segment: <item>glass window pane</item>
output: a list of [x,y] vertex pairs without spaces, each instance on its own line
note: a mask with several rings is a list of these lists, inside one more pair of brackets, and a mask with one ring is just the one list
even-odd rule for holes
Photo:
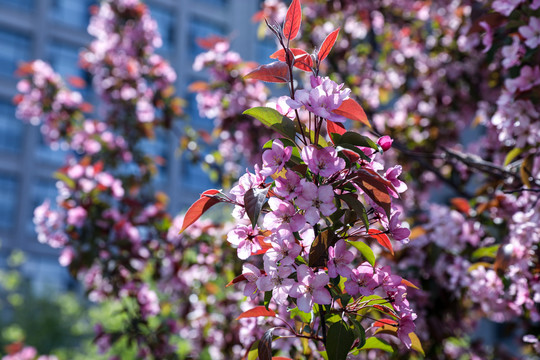
[[16,70],[20,62],[29,60],[31,51],[30,46],[31,42],[29,37],[6,29],[0,29],[0,76],[13,77]]
[[24,126],[22,122],[15,117],[15,107],[9,102],[0,100],[0,152],[18,153],[21,151]]
[[97,1],[90,0],[52,0],[52,4],[50,14],[53,19],[64,24],[79,28],[84,29],[88,26],[90,15],[89,7]]
[[210,178],[208,173],[203,170],[200,163],[193,163],[187,155],[182,156],[181,171],[182,187],[186,187],[193,190],[200,192],[202,190],[211,188],[217,185],[210,179]]
[[4,173],[0,173],[0,230],[9,230],[15,228],[18,193],[18,183],[15,177]]
[[56,144],[53,145],[53,148],[46,144],[43,138],[40,133],[39,139],[40,137],[39,144],[35,149],[36,153],[36,160],[45,162],[52,165],[61,166],[63,165],[67,155],[69,151],[62,149]]
[[158,173],[156,174],[155,181],[157,186],[160,187],[167,182],[169,154],[169,143],[166,132],[162,129],[156,129],[156,138],[153,140],[143,139],[139,145],[142,152],[147,155],[155,159],[155,163],[157,166]]
[[189,50],[192,58],[206,50],[202,48],[197,44],[197,39],[200,39],[208,37],[211,35],[225,36],[226,32],[225,27],[208,20],[196,17],[192,17],[189,22]]
[[172,51],[174,47],[175,37],[175,12],[171,9],[167,9],[153,5],[149,6],[152,18],[156,21],[158,26],[158,30],[161,36],[163,44],[161,48],[158,49],[158,53],[166,54]]
[[87,83],[84,89],[76,88],[75,90],[81,93],[86,101],[91,102],[92,97],[91,86],[91,79],[90,74],[79,67],[79,54],[80,48],[69,44],[57,42],[47,44],[47,58],[54,71],[60,74],[63,78],[65,82],[69,85],[69,78],[74,76],[82,79]]
[[0,0],[0,6],[5,6],[16,9],[21,10],[32,10],[34,7],[34,0]]

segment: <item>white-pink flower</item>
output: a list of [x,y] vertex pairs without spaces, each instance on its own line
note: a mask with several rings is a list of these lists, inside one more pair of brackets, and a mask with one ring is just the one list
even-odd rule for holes
[[531,17],[528,25],[521,26],[519,29],[519,33],[526,39],[525,44],[530,48],[537,48],[540,44],[540,18],[535,17]]
[[297,305],[299,310],[307,313],[311,312],[314,303],[321,304],[330,304],[332,299],[332,298],[329,292],[325,287],[329,281],[329,275],[323,272],[314,273],[314,271],[306,265],[302,263],[297,270],[297,276],[298,282],[293,285],[290,291],[290,296],[296,298],[297,298]]

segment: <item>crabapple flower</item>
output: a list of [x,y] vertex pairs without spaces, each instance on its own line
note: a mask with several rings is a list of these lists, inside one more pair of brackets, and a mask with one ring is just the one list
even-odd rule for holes
[[338,274],[346,278],[350,278],[352,274],[352,269],[348,265],[353,261],[354,257],[353,253],[347,250],[345,241],[341,239],[333,246],[329,247],[328,253],[329,259],[327,263],[328,275],[332,278],[338,277]]
[[518,30],[521,35],[526,39],[525,43],[528,47],[533,49],[538,47],[540,44],[540,18],[535,17],[531,17],[528,25],[521,26]]
[[493,30],[487,22],[483,21],[482,20],[479,24],[486,32],[482,40],[482,44],[483,44],[485,48],[484,47],[483,53],[484,53],[488,52],[492,45],[493,39]]
[[519,64],[520,59],[524,52],[522,47],[520,45],[520,41],[518,36],[512,36],[513,41],[511,45],[504,46],[502,49],[502,55],[503,57],[502,64],[505,69],[508,69],[514,66]]
[[296,92],[295,99],[288,99],[287,104],[293,109],[298,109],[303,106],[312,113],[322,118],[336,122],[341,123],[345,122],[346,118],[342,116],[333,113],[332,111],[337,109],[342,105],[343,101],[349,98],[351,90],[347,88],[342,90],[344,84],[338,84],[326,77],[316,77],[312,75],[310,78],[312,89],[310,90],[303,89]]
[[83,207],[79,206],[76,207],[68,210],[67,213],[67,223],[70,225],[77,227],[82,227],[87,216],[87,212]]
[[413,333],[416,327],[414,321],[418,316],[414,313],[409,313],[401,316],[398,327],[397,334],[398,337],[403,343],[407,348],[411,348],[412,342],[409,336],[410,333]]
[[265,261],[264,267],[267,274],[259,278],[256,282],[257,286],[260,291],[272,291],[272,297],[277,304],[281,305],[285,305],[292,286],[294,285],[294,280],[287,277],[292,273],[292,268],[288,266],[279,266],[269,261]]
[[282,170],[286,162],[290,159],[292,152],[292,147],[289,146],[284,148],[283,143],[279,140],[275,140],[272,145],[271,149],[264,152],[262,156],[263,163],[263,167],[260,173],[265,176],[269,176],[278,172]]
[[309,224],[314,225],[320,220],[320,215],[329,216],[337,210],[337,209],[334,203],[334,192],[331,185],[325,185],[318,187],[313,183],[302,180],[302,192],[296,200],[296,205],[301,209],[305,210],[305,219]]
[[271,237],[272,248],[267,251],[264,256],[265,260],[269,260],[272,262],[278,263],[281,265],[292,265],[294,261],[300,254],[302,250],[302,246],[296,243],[295,239],[293,235],[289,230],[285,229],[278,229]]
[[398,193],[402,193],[407,190],[407,185],[402,181],[397,178],[402,173],[402,169],[401,165],[397,165],[393,167],[388,169],[385,174],[385,178],[392,183],[394,189],[388,188],[389,191],[393,197],[398,198]]
[[258,239],[259,231],[258,227],[253,228],[250,226],[242,225],[238,225],[237,227],[228,233],[227,240],[232,244],[237,246],[238,258],[245,260],[254,253],[262,249]]
[[398,219],[401,213],[398,211],[391,216],[389,223],[389,230],[394,240],[398,241],[402,241],[406,243],[410,240],[408,238],[411,232],[407,227],[403,227],[402,222]]
[[368,296],[373,295],[375,290],[380,284],[374,279],[374,269],[368,262],[364,262],[355,269],[352,270],[352,274],[350,278],[345,282],[345,288],[348,294],[352,296],[356,296],[357,294],[361,294],[363,296]]
[[261,277],[261,271],[257,267],[252,264],[247,263],[243,265],[243,269],[242,274],[245,278],[247,282],[244,287],[243,294],[244,296],[249,297],[253,299],[257,296],[258,292],[257,286],[256,284],[257,280]]
[[316,174],[324,177],[328,177],[345,168],[345,161],[337,155],[336,149],[332,147],[329,147],[318,149],[314,146],[307,146],[302,149],[301,157],[308,166],[309,170]]
[[297,274],[298,282],[294,284],[290,290],[291,297],[297,298],[297,305],[299,310],[307,313],[311,312],[314,303],[321,304],[330,304],[332,299],[332,298],[329,292],[325,287],[329,281],[329,276],[325,272],[314,273],[314,271],[305,264],[301,264],[297,270]]
[[390,136],[386,135],[381,137],[380,137],[377,142],[378,145],[385,151],[389,150],[391,148],[393,141],[393,140]]
[[301,182],[299,175],[293,171],[288,169],[285,174],[285,177],[278,177],[275,182],[275,186],[274,191],[275,194],[284,198],[287,200],[290,200],[297,196],[301,191],[300,181]]
[[272,211],[265,215],[263,222],[264,229],[274,230],[280,228],[284,228],[292,232],[296,232],[303,228],[306,222],[304,215],[297,213],[294,205],[288,202],[273,197],[268,200],[268,203]]

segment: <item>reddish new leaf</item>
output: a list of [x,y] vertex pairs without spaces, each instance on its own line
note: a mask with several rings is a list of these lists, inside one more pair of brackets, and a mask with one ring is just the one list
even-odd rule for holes
[[253,70],[243,77],[246,79],[254,79],[263,81],[267,82],[278,83],[285,83],[289,81],[289,69],[286,63],[278,61],[265,65],[262,65]]
[[340,28],[338,28],[335,30],[326,37],[321,46],[318,53],[318,58],[319,62],[323,61],[328,55],[330,52],[336,41]]
[[179,233],[182,233],[185,229],[191,225],[197,220],[211,207],[216,204],[220,202],[217,198],[211,196],[219,193],[218,190],[211,189],[206,191],[202,193],[200,198],[190,207],[186,213],[184,218],[182,227]]
[[254,255],[258,255],[265,254],[268,250],[272,248],[271,244],[267,242],[264,241],[265,236],[258,236],[257,235],[256,240],[259,244],[261,247],[261,249],[254,253],[252,254]]
[[373,327],[381,327],[385,325],[392,325],[397,326],[398,322],[396,320],[390,319],[381,319],[373,323]]
[[401,283],[406,286],[411,287],[415,289],[419,289],[418,287],[411,282],[405,279],[402,279]]
[[293,0],[287,11],[285,22],[283,28],[283,33],[286,39],[293,40],[297,35],[299,31],[302,17],[300,1],[298,0]]
[[459,211],[467,215],[469,215],[471,208],[469,203],[467,199],[463,198],[455,197],[457,198],[452,198],[450,201],[453,206]]
[[388,192],[388,188],[393,188],[392,184],[387,180],[384,179],[375,172],[367,169],[362,169],[357,172],[355,182],[372,200],[384,210],[389,219],[391,215],[391,198]]
[[[332,134],[337,134],[341,135],[345,133],[346,131],[345,127],[342,124],[333,122],[333,121],[328,120],[326,121],[327,127],[327,131],[329,135]],[[331,139],[333,143],[335,143],[334,142],[331,136],[330,137]]]
[[212,35],[205,38],[198,38],[196,39],[196,43],[202,48],[207,50],[211,49],[218,43],[226,41],[226,38],[221,36],[216,35]]
[[73,87],[77,88],[82,89],[86,87],[86,83],[85,80],[80,77],[74,76],[70,76],[69,78],[68,76],[68,81]]
[[245,274],[242,274],[236,277],[228,283],[225,287],[228,287],[240,282],[247,281],[247,277],[246,279]]
[[352,120],[361,122],[369,127],[371,127],[366,114],[362,107],[354,100],[350,98],[343,101],[341,105],[338,109],[333,110],[333,113],[340,115]]
[[[289,50],[291,51],[295,59],[294,66],[299,69],[304,71],[311,72],[311,69],[313,66],[312,58],[307,52],[302,49],[296,48],[290,48]],[[270,58],[280,60],[278,61],[286,62],[285,49],[281,49],[270,55]]]
[[375,229],[370,229],[369,228],[368,233],[372,237],[377,240],[378,243],[382,246],[386,248],[390,251],[393,256],[395,254],[394,253],[392,245],[390,240],[387,235],[379,230]]
[[270,316],[271,317],[275,317],[276,315],[274,311],[270,309],[266,309],[265,306],[258,306],[256,307],[246,311],[239,315],[236,319],[237,320],[244,318],[249,318],[265,316],[264,317]]

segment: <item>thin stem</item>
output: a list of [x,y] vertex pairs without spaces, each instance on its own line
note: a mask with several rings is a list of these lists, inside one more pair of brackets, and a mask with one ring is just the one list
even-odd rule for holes
[[320,325],[322,333],[322,337],[323,343],[325,346],[326,348],[326,333],[325,314],[325,310],[323,306],[319,304],[318,306],[319,308],[320,321],[321,321]]

